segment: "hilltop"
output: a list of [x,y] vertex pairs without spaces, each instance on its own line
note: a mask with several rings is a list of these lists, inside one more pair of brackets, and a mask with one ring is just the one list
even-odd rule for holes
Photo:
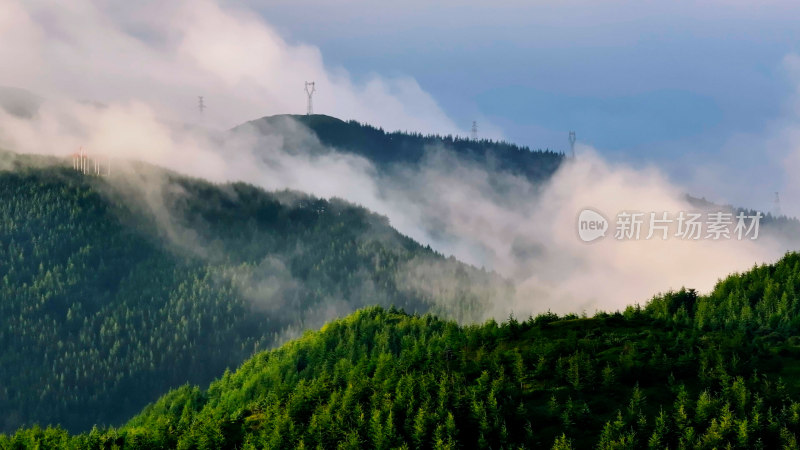
[[549,178],[557,169],[564,159],[564,154],[548,150],[532,150],[527,147],[506,142],[483,139],[475,140],[456,136],[424,135],[419,133],[399,131],[388,132],[370,125],[352,121],[345,121],[325,115],[291,115],[286,114],[265,117],[248,122],[233,129],[234,133],[254,130],[260,134],[281,136],[289,142],[289,146],[298,139],[297,124],[312,132],[321,144],[341,152],[363,156],[381,169],[387,169],[400,164],[419,164],[429,149],[435,148],[453,152],[462,161],[472,162],[490,169],[525,177],[533,182],[540,182]]

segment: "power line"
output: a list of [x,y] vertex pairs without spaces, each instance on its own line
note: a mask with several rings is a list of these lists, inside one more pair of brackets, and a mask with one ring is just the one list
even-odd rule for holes
[[477,121],[473,121],[472,123],[471,132],[471,139],[473,140],[477,140],[478,138],[478,128]]
[[198,96],[198,107],[199,111],[201,114],[203,113],[206,106],[204,102],[204,97],[202,96]]

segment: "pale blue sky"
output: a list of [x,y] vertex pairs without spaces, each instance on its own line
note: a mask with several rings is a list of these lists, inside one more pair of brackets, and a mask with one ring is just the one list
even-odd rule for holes
[[608,156],[638,162],[655,162],[680,178],[675,162],[711,158],[742,159],[740,168],[752,169],[753,156],[741,152],[758,152],[762,149],[732,150],[743,135],[748,140],[770,139],[770,124],[785,120],[797,83],[785,69],[784,57],[800,51],[800,4],[789,2],[602,2],[435,2],[370,2],[357,0],[340,2],[292,1],[248,2],[290,42],[305,42],[319,47],[327,65],[344,67],[356,79],[376,72],[385,75],[400,74],[412,76],[437,100],[447,114],[466,130],[473,119],[495,124],[510,141],[565,151],[567,130],[576,129],[579,139],[595,147]]
[[785,55],[800,51],[800,5],[766,1],[767,6],[734,6],[737,2],[680,3],[670,6],[649,2],[594,2],[591,8],[584,2],[556,2],[478,6],[471,2],[444,2],[433,8],[423,2],[400,2],[390,7],[381,2],[269,2],[250,3],[290,41],[304,42],[319,46],[327,64],[343,66],[356,77],[371,73],[412,75],[456,120],[466,123],[480,114],[499,124],[510,139],[548,146],[563,146],[565,129],[574,128],[598,146],[614,150],[631,149],[641,145],[700,136],[709,137],[761,129],[765,121],[780,114],[783,100],[793,88],[780,66]]

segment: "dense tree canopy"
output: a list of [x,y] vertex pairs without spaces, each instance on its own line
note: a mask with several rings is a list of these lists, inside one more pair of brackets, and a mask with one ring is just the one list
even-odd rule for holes
[[[384,218],[341,200],[326,201],[290,191],[269,193],[244,183],[218,185],[135,164],[111,179],[81,176],[54,160],[17,158],[10,164],[1,157],[0,185],[0,408],[1,448],[297,448],[521,448],[796,448],[800,422],[800,255],[791,253],[779,262],[727,277],[707,296],[685,289],[656,296],[644,305],[589,317],[545,315],[469,326],[510,289],[505,280],[436,253],[395,232]],[[784,218],[769,218],[786,230],[797,225]],[[269,348],[330,322],[274,350]],[[362,307],[348,318],[330,321]]]
[[60,424],[74,431],[89,429],[93,424],[118,425],[160,394],[185,383],[206,384],[227,368],[237,366],[256,351],[269,348],[308,327],[318,327],[331,317],[341,316],[370,304],[396,305],[411,311],[437,311],[465,319],[481,311],[480,299],[467,290],[451,293],[449,301],[404,287],[397,281],[401,273],[421,261],[449,266],[465,285],[503,283],[495,276],[447,259],[395,232],[384,218],[342,201],[326,201],[291,192],[268,193],[245,184],[216,185],[155,170],[160,184],[160,210],[133,190],[129,182],[88,177],[57,167],[0,172],[0,365],[0,429],[8,431],[27,423]]
[[[521,322],[511,316],[505,323],[463,326],[428,315],[410,315],[394,309],[367,308],[271,351],[258,354],[234,372],[227,371],[206,390],[186,385],[164,396],[122,427],[72,435],[59,428],[31,428],[0,438],[2,447],[147,448],[575,448],[796,448],[800,426],[800,383],[796,376],[800,351],[796,312],[786,307],[787,327],[755,311],[772,311],[770,295],[797,300],[800,254],[788,254],[781,262],[723,280],[710,296],[699,296],[689,289],[658,296],[643,307],[633,306],[618,314],[599,313],[592,317],[541,315]],[[732,292],[743,292],[754,313],[749,317],[729,318],[727,299]]]

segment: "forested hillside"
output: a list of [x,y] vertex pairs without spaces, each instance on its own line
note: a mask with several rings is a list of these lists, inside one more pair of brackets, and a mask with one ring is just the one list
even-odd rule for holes
[[725,279],[706,297],[687,289],[658,296],[643,307],[633,306],[620,313],[599,313],[592,317],[542,315],[521,322],[513,318],[500,325],[491,320],[483,325],[462,326],[427,315],[419,316],[372,306],[274,350],[260,353],[234,372],[226,372],[206,390],[185,386],[162,397],[123,427],[71,436],[60,428],[26,429],[0,439],[1,447],[76,448],[278,448],[665,448],[797,448],[800,429],[800,328],[800,254],[789,254],[780,262]]
[[[246,184],[216,185],[171,174],[151,167],[120,168],[112,179],[83,176],[57,160],[2,154],[0,177],[0,389],[0,428],[8,431],[27,424],[59,424],[73,431],[87,430],[94,424],[119,424],[162,393],[185,383],[206,384],[228,367],[236,367],[256,351],[266,349],[307,329],[370,304],[396,305],[411,311],[437,311],[451,317],[466,319],[481,315],[484,301],[469,286],[485,290],[506,285],[498,277],[447,259],[395,232],[384,218],[342,201],[326,201],[291,192],[268,193]],[[458,279],[462,289],[437,296],[399,282],[418,264],[440,265]]]
[[[565,154],[548,150],[537,150],[507,142],[451,136],[429,135],[400,131],[388,132],[370,125],[323,115],[275,115],[254,120],[232,129],[232,135],[252,133],[269,139],[256,145],[271,147],[277,145],[282,153],[299,153],[322,154],[333,151],[365,157],[386,177],[378,177],[379,183],[391,186],[412,186],[419,180],[408,176],[407,168],[424,169],[426,165],[432,165],[446,173],[456,166],[466,164],[486,170],[487,178],[499,202],[506,198],[517,199],[508,193],[509,182],[504,175],[524,176],[535,190],[550,179],[566,159]],[[783,215],[776,216],[771,212],[761,210],[760,233],[783,243],[783,248],[796,248],[800,243],[800,219]],[[757,211],[739,206],[718,204],[686,193],[685,198],[691,207],[700,211],[730,210],[734,214],[755,215]],[[422,225],[431,235],[446,235],[450,232],[429,216]]]
[[470,161],[491,169],[523,176],[534,182],[540,182],[549,178],[557,169],[563,160],[564,154],[548,150],[534,150],[507,142],[484,139],[475,140],[456,136],[423,135],[418,133],[397,131],[388,132],[370,125],[351,121],[346,122],[326,115],[275,115],[252,121],[235,128],[233,132],[256,131],[263,134],[280,136],[286,141],[284,145],[290,148],[299,143],[303,135],[302,130],[297,130],[298,123],[314,134],[323,145],[345,153],[350,153],[365,157],[379,168],[388,169],[396,164],[418,164],[430,148],[438,148],[453,152],[464,162]]

